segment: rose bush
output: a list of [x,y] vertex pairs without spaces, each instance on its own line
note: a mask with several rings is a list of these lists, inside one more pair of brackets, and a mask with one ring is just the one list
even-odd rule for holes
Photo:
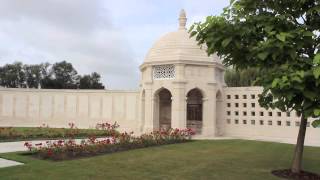
[[[180,143],[190,141],[191,137],[195,133],[190,129],[171,129],[167,130],[162,130],[144,134],[140,136],[134,136],[132,131],[130,134],[126,132],[122,133],[112,133],[112,135],[104,138],[96,138],[95,136],[91,136],[88,138],[83,140],[79,143],[76,143],[75,139],[62,140],[54,141],[48,141],[44,144],[41,143],[33,145],[29,142],[24,143],[26,147],[30,151],[32,155],[42,159],[62,160],[69,159],[73,159],[78,157],[93,156],[95,155],[109,153],[127,150],[167,144]],[[105,128],[115,129],[107,125],[106,125],[101,125]]]

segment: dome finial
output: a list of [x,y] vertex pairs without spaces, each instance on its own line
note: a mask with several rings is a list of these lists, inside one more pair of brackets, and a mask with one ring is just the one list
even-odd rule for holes
[[180,12],[179,19],[179,29],[181,29],[185,30],[186,28],[186,20],[187,22],[186,13],[183,8]]

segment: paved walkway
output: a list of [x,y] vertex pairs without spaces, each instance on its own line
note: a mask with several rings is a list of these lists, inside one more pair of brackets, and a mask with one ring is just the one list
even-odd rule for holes
[[[15,152],[22,151],[27,151],[27,149],[24,145],[24,143],[27,141],[19,141],[17,142],[4,142],[0,143],[0,154],[3,153]],[[19,165],[23,165],[23,163],[18,162],[1,158],[0,159],[0,168],[15,166]],[[29,141],[27,142],[31,142],[34,146],[34,144],[42,143],[45,144],[47,140],[35,140],[33,141]],[[79,143],[80,143],[82,139],[76,139],[76,142]],[[100,139],[99,137],[98,139]]]
[[[5,153],[21,151],[26,151],[27,149],[24,145],[25,141],[20,141],[16,142],[4,142],[0,143],[0,153]],[[0,159],[0,168],[15,166],[19,165],[23,165],[23,163],[18,162],[1,158]],[[40,140],[36,141],[28,141],[31,142],[34,144],[39,143],[41,142],[44,143],[47,141],[43,140]]]
[[[56,140],[33,140],[31,141],[26,141],[8,142],[4,142],[0,143],[0,153],[16,152],[21,151],[27,151],[27,149],[24,145],[25,142],[30,142],[34,145],[39,143],[46,144],[46,141],[58,141]],[[76,141],[76,143],[80,143],[82,139],[75,139]],[[98,140],[101,139],[105,139],[103,138],[97,138]]]
[[0,168],[8,167],[12,166],[23,165],[23,163],[18,162],[10,160],[0,158]]

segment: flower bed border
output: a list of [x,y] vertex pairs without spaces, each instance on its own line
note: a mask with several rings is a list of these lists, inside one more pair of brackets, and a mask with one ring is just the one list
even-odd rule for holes
[[153,147],[157,147],[167,145],[179,144],[184,143],[192,142],[195,140],[184,140],[184,141],[164,143],[162,144],[155,144],[144,146],[137,146],[133,147],[120,145],[121,144],[109,145],[115,147],[109,147],[111,148],[106,151],[102,152],[90,153],[84,153],[80,155],[74,156],[70,155],[55,156],[51,158],[45,158],[34,152],[23,152],[22,155],[32,156],[33,158],[50,161],[57,162],[68,160],[73,160],[78,159],[87,158],[104,155],[115,153],[128,151],[133,150],[146,148]]
[[94,136],[81,140],[81,143],[77,144],[74,138],[71,138],[67,140],[60,140],[52,142],[47,140],[45,144],[41,143],[35,144],[35,146],[29,142],[25,142],[24,146],[29,149],[29,154],[37,158],[42,159],[49,159],[57,161],[62,160],[75,159],[83,157],[89,157],[98,155],[130,150],[155,146],[174,144],[186,142],[191,141],[191,137],[195,134],[193,130],[189,129],[169,129],[165,130],[161,130],[149,133],[143,134],[140,136],[133,136],[133,132],[129,133],[125,132],[120,134],[118,133],[113,133],[112,136],[106,137],[107,138],[98,139]]

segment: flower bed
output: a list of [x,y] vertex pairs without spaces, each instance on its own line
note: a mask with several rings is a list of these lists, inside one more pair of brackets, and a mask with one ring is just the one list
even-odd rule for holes
[[45,124],[41,126],[37,127],[0,127],[0,141],[12,141],[23,140],[46,139],[69,138],[75,138],[73,137],[81,138],[85,137],[92,136],[102,137],[109,136],[113,133],[118,132],[114,130],[118,127],[118,123],[111,124],[105,123],[97,124],[96,129],[78,129],[74,123],[69,123],[69,128],[52,128]]
[[60,160],[72,159],[82,157],[92,156],[102,154],[110,153],[132,149],[142,148],[146,147],[169,144],[180,143],[190,141],[191,137],[195,133],[190,129],[171,129],[167,130],[163,130],[141,135],[137,137],[132,135],[134,133],[122,133],[120,134],[116,133],[112,134],[112,136],[104,138],[97,138],[93,136],[89,138],[78,143],[74,139],[53,141],[48,141],[44,144],[37,144],[33,145],[29,142],[26,142],[25,145],[31,153],[35,157],[43,159]]

